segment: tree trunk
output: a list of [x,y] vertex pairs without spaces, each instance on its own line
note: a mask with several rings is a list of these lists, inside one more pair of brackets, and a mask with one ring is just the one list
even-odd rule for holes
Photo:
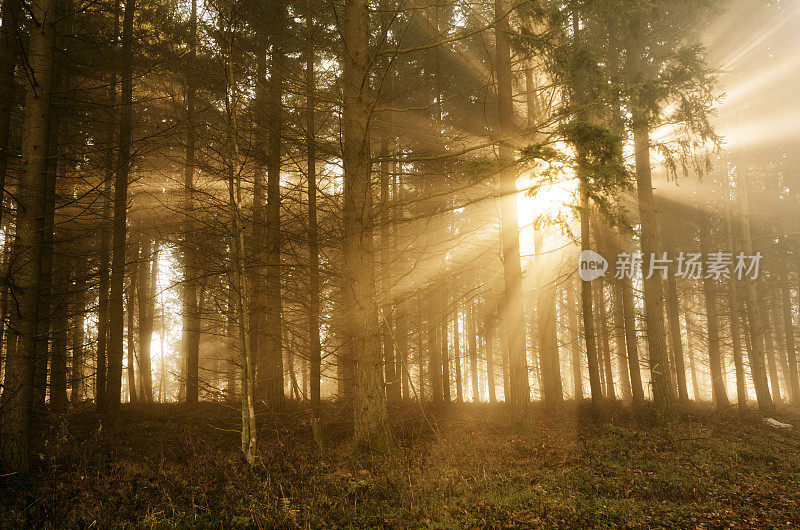
[[87,303],[86,290],[86,261],[82,258],[78,258],[78,262],[75,268],[75,279],[73,287],[73,292],[72,355],[72,359],[70,383],[70,403],[77,404],[84,400],[85,396],[84,374],[85,332],[85,316]]
[[378,338],[380,331],[377,313],[374,275],[372,193],[370,174],[368,51],[369,20],[368,5],[365,0],[345,0],[343,37],[346,50],[344,63],[343,90],[344,97],[343,122],[344,207],[345,265],[344,280],[346,331],[346,342],[351,349],[355,363],[354,392],[354,445],[359,448],[382,452],[395,452],[396,442],[389,424],[382,379],[382,358]]
[[139,345],[138,349],[141,385],[141,392],[142,402],[153,403],[152,382],[151,344],[154,325],[158,253],[149,237],[145,236],[141,246],[140,263],[138,269],[139,278],[137,283],[139,323]]
[[197,32],[197,0],[191,0],[191,6],[187,64],[186,69],[186,143],[184,177],[186,212],[183,230],[184,246],[184,283],[183,287],[185,352],[187,372],[186,397],[187,404],[191,406],[196,405],[199,399],[199,355],[201,326],[197,295],[197,267],[198,263],[194,211],[195,135],[195,80],[194,71],[196,60]]
[[484,304],[487,306],[484,321],[484,332],[486,347],[487,376],[488,384],[489,402],[493,404],[497,403],[495,377],[494,352],[494,340],[496,328],[494,307],[489,304]]
[[576,277],[571,279],[567,287],[567,309],[568,325],[570,332],[570,340],[572,357],[571,361],[573,385],[573,396],[576,401],[581,401],[584,399],[583,390],[583,378],[581,364],[580,329],[578,315],[579,310],[575,297],[575,291],[577,290],[576,279],[579,283],[580,279]]
[[620,373],[620,377],[623,400],[628,403],[632,402],[632,390],[627,359],[626,346],[625,324],[623,302],[623,284],[622,280],[614,280],[612,284],[613,308],[613,321],[616,352],[618,372]]
[[478,376],[477,343],[477,329],[475,318],[475,313],[474,302],[470,302],[467,310],[468,326],[467,336],[469,352],[471,385],[472,389],[472,400],[475,404],[480,401],[480,390]]
[[[688,404],[688,390],[687,385],[683,345],[681,333],[680,318],[680,302],[677,290],[676,280],[673,268],[674,267],[670,266],[667,279],[666,300],[666,308],[673,355],[674,359],[679,401],[683,404]],[[670,257],[674,256],[676,252],[670,252]]]
[[272,51],[270,69],[268,108],[268,124],[269,134],[268,143],[266,233],[266,322],[263,336],[264,340],[263,362],[259,371],[259,384],[265,391],[266,402],[274,410],[282,410],[284,394],[282,339],[281,250],[280,215],[281,200],[280,190],[282,116],[283,109],[281,100],[283,95],[284,73],[284,57],[285,53],[282,33],[285,29],[285,6],[283,0],[272,3],[271,26]]
[[129,391],[129,401],[132,403],[138,403],[138,398],[136,384],[134,360],[135,356],[135,345],[134,320],[136,283],[138,275],[139,258],[138,249],[134,244],[131,266],[128,272],[128,283],[126,291],[127,317],[127,352],[128,356],[127,371],[127,379]]
[[[646,329],[654,403],[658,410],[664,412],[672,409],[673,397],[670,382],[670,371],[664,323],[664,296],[661,276],[657,273],[650,274],[651,257],[656,255],[657,248],[657,223],[650,160],[650,132],[643,101],[633,101],[631,106],[634,141],[637,193],[641,231],[641,246],[644,259],[642,270],[644,277],[644,294]],[[629,47],[629,64],[632,79],[638,79],[641,74],[642,48],[639,36],[641,22],[637,16],[631,20],[631,43]]]
[[316,130],[316,105],[313,26],[313,10],[311,0],[307,0],[306,25],[306,45],[305,52],[306,68],[305,72],[306,106],[306,134],[305,139],[307,160],[308,198],[309,290],[309,343],[310,385],[312,420],[312,435],[320,448],[323,443],[323,434],[321,420],[321,350],[320,327],[320,285],[319,262],[319,240],[317,221],[317,199],[316,146],[315,138]]
[[2,226],[4,199],[8,161],[9,157],[10,127],[12,111],[16,103],[15,69],[17,50],[17,32],[20,28],[21,16],[21,0],[4,0],[2,7],[2,26],[0,26],[0,226]]
[[[771,412],[774,407],[773,401],[769,391],[764,355],[764,327],[761,315],[763,310],[757,296],[756,280],[744,277],[747,318],[749,324],[751,341],[751,347],[748,352],[751,370],[759,408],[762,413]],[[736,189],[739,202],[740,233],[742,239],[744,255],[749,256],[754,255],[750,226],[750,216],[748,200],[749,183],[748,172],[741,162],[736,167],[737,184]]]
[[[708,337],[709,362],[713,396],[718,410],[726,410],[729,406],[729,401],[722,375],[722,367],[721,358],[715,280],[708,275],[704,275],[703,281]],[[698,209],[701,254],[705,256],[709,255],[710,249],[708,242],[710,235],[710,226],[707,214]]]
[[495,0],[495,29],[498,109],[498,134],[500,138],[498,153],[501,229],[505,306],[510,374],[507,401],[510,405],[514,419],[518,422],[523,420],[530,397],[526,350],[526,344],[519,242],[519,231],[516,200],[517,196],[513,146],[508,137],[513,131],[512,79],[509,34],[509,10],[506,0]]
[[780,308],[783,321],[783,326],[788,362],[788,372],[790,395],[792,405],[797,409],[800,404],[800,386],[798,382],[797,357],[796,347],[792,317],[792,310],[790,298],[790,288],[788,278],[784,268],[779,277],[779,286]]
[[109,307],[110,313],[109,342],[109,369],[107,385],[109,411],[113,416],[118,412],[121,396],[121,386],[124,326],[123,293],[125,270],[127,223],[127,199],[128,177],[131,166],[132,93],[133,83],[133,47],[134,43],[133,26],[135,7],[135,0],[126,0],[123,19],[122,45],[120,54],[121,66],[121,115],[120,119],[118,160],[115,184],[113,240]]
[[17,307],[15,322],[18,335],[18,345],[7,354],[4,388],[0,407],[3,411],[3,421],[0,426],[0,459],[3,467],[13,472],[27,473],[29,469],[30,430],[33,368],[36,351],[37,315],[42,247],[39,235],[43,226],[46,162],[53,60],[53,50],[55,38],[56,6],[54,0],[43,0],[29,6],[32,14],[27,60],[33,82],[26,94],[22,141],[22,153],[19,189],[17,197],[19,205],[16,226],[16,242],[15,263],[20,265],[12,270],[13,292]]
[[453,319],[454,340],[453,345],[453,352],[455,363],[456,393],[456,399],[458,403],[463,403],[463,386],[462,373],[461,350],[461,335],[459,327],[459,312],[457,307]]

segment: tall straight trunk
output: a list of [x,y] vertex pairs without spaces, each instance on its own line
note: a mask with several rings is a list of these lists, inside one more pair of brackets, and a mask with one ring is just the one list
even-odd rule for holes
[[621,280],[613,280],[612,285],[613,306],[612,308],[615,344],[616,350],[617,366],[620,377],[622,396],[623,400],[628,403],[632,402],[632,391],[627,358],[626,347],[625,324],[623,302],[623,284]]
[[264,389],[267,403],[273,410],[280,410],[283,405],[284,393],[282,339],[281,253],[280,210],[281,205],[280,188],[281,169],[282,99],[284,86],[284,57],[285,53],[282,33],[285,29],[285,4],[280,0],[273,3],[271,34],[272,48],[270,67],[268,106],[268,131],[266,235],[266,323],[263,336],[265,346],[263,362],[259,371],[260,386]]
[[115,180],[113,237],[109,308],[110,321],[109,332],[109,353],[107,390],[110,414],[115,415],[120,406],[124,326],[123,293],[125,271],[127,223],[127,198],[128,180],[131,164],[132,100],[133,76],[133,47],[134,43],[133,24],[135,9],[135,0],[126,0],[123,18],[122,45],[120,54],[121,68],[121,109],[119,135],[117,172]]
[[498,151],[501,230],[505,305],[510,374],[507,400],[510,404],[515,421],[522,421],[530,396],[526,351],[525,325],[523,309],[522,274],[520,261],[519,232],[516,201],[517,197],[513,146],[509,138],[513,130],[512,78],[509,33],[509,8],[506,0],[495,0],[495,34],[498,112],[498,133],[500,138]]
[[323,437],[321,422],[321,350],[320,327],[320,285],[319,262],[319,238],[317,222],[317,186],[316,163],[316,105],[313,26],[313,10],[311,0],[307,0],[306,9],[306,43],[305,54],[306,66],[305,75],[306,103],[306,134],[305,139],[307,160],[308,198],[309,292],[309,360],[311,405],[312,415],[312,433],[317,444],[321,446]]
[[345,0],[344,31],[345,56],[343,82],[343,155],[345,195],[344,200],[344,259],[345,263],[344,288],[346,299],[346,341],[351,349],[355,363],[354,392],[354,442],[356,447],[392,452],[396,451],[396,442],[389,423],[383,386],[381,350],[377,340],[380,330],[376,309],[374,269],[371,169],[370,165],[368,47],[369,24],[368,3],[364,0]]
[[[737,399],[737,406],[740,414],[747,408],[747,393],[743,360],[741,327],[740,322],[739,293],[736,280],[732,278],[727,280],[728,301],[730,329],[732,341],[733,357],[736,377]],[[726,247],[732,254],[734,250],[733,201],[730,191],[729,178],[726,173],[722,178],[724,183],[723,190],[725,197],[724,206]]]
[[453,349],[453,356],[455,363],[456,400],[459,404],[463,402],[463,386],[462,373],[461,350],[461,335],[459,327],[459,312],[457,307],[453,316],[453,330],[454,334]]
[[52,320],[52,349],[50,375],[50,408],[54,411],[64,411],[68,403],[67,389],[68,383],[69,316],[71,310],[70,303],[70,273],[69,262],[63,252],[63,246],[59,245],[54,267],[53,290],[54,294]]
[[[775,402],[782,402],[776,358],[775,347],[773,337],[773,331],[771,313],[767,307],[765,307],[761,317],[764,323],[764,340],[765,352],[767,360],[768,375],[772,395]],[[760,300],[767,300],[762,291],[759,297]]]
[[402,384],[402,399],[406,400],[410,399],[409,376],[409,341],[408,314],[407,303],[404,301],[400,301],[398,307],[397,330],[397,346],[399,351],[397,373],[400,375]]
[[[703,280],[703,289],[706,313],[708,340],[709,362],[713,396],[718,409],[723,410],[729,408],[729,400],[723,379],[717,308],[716,289],[715,280],[706,274]],[[709,255],[710,247],[708,240],[710,236],[710,225],[707,214],[700,210],[698,216],[700,237],[701,253],[705,256]]]
[[605,281],[602,277],[597,279],[598,291],[598,298],[597,302],[601,333],[601,343],[603,354],[603,363],[606,379],[606,397],[610,400],[616,400],[615,390],[610,348],[609,317],[608,319],[605,295]]
[[629,277],[622,280],[623,285],[622,289],[623,297],[623,310],[625,325],[626,344],[634,408],[641,408],[645,402],[639,357],[637,329],[636,326],[636,318],[632,280]]
[[788,372],[790,396],[793,407],[797,408],[800,404],[800,386],[798,382],[797,356],[791,305],[789,279],[784,267],[779,276],[779,288],[778,294],[780,298],[780,313],[783,320],[783,328],[788,361]]
[[392,305],[390,301],[391,297],[392,275],[391,266],[392,258],[390,250],[392,246],[390,231],[391,212],[390,205],[390,177],[388,155],[389,157],[389,140],[385,129],[381,131],[380,138],[381,149],[379,169],[380,189],[380,266],[381,270],[380,281],[383,298],[387,301],[382,308],[382,337],[387,400],[392,401],[400,401],[400,387],[399,374],[396,370],[395,351],[395,345],[393,337],[394,318]]
[[[748,351],[751,370],[759,408],[763,412],[770,412],[774,407],[772,396],[770,395],[765,364],[764,351],[764,324],[762,319],[763,309],[758,298],[756,280],[745,277],[744,282],[747,317],[750,330],[750,337],[751,347]],[[736,189],[739,202],[740,234],[743,246],[743,251],[746,256],[753,256],[754,252],[751,235],[749,203],[748,195],[749,191],[748,172],[739,161],[736,168],[737,184]]]
[[467,310],[468,327],[467,334],[469,352],[471,385],[472,389],[472,401],[476,403],[480,401],[480,392],[478,376],[477,341],[477,328],[475,320],[475,312],[474,303],[470,303]]
[[128,356],[127,367],[127,378],[129,393],[129,400],[132,404],[138,402],[138,398],[136,384],[134,360],[135,358],[135,348],[136,336],[134,332],[135,298],[136,286],[136,282],[138,278],[138,249],[134,247],[134,253],[130,268],[128,272],[128,283],[126,291],[127,317],[127,352]]
[[447,300],[446,289],[442,285],[439,297],[441,319],[440,320],[440,330],[439,335],[441,346],[443,400],[446,404],[452,402],[451,395],[450,367],[449,360],[450,360],[448,342],[448,329]]
[[432,398],[432,402],[440,404],[443,400],[441,345],[439,334],[440,330],[438,317],[439,309],[437,296],[428,296],[428,302],[429,306],[427,324],[429,367],[429,374]]
[[[667,278],[666,301],[666,310],[675,368],[679,401],[683,404],[688,404],[688,393],[683,346],[680,322],[680,303],[674,271],[671,266]],[[669,254],[674,257],[674,251]]]
[[82,258],[78,258],[78,262],[75,268],[75,278],[72,296],[73,300],[72,345],[72,359],[70,381],[70,401],[74,404],[81,402],[85,396],[84,376],[85,332],[85,318],[87,302],[86,291],[86,261]]
[[4,0],[2,7],[2,26],[0,26],[0,226],[2,225],[4,197],[6,186],[7,165],[9,157],[10,127],[12,111],[16,102],[15,70],[17,50],[17,33],[22,22],[21,13],[22,0]]
[[248,304],[244,278],[245,261],[244,256],[244,238],[241,226],[241,174],[239,164],[237,109],[238,103],[233,63],[233,55],[235,47],[235,29],[232,24],[225,28],[228,39],[226,52],[226,101],[227,121],[226,125],[227,147],[227,169],[228,207],[231,223],[230,237],[231,259],[231,290],[234,300],[237,325],[237,342],[241,375],[241,450],[246,460],[251,466],[255,463],[257,438],[254,404],[254,361],[249,342],[248,329]]
[[792,404],[792,392],[790,384],[788,357],[782,316],[780,312],[781,308],[779,293],[773,289],[770,305],[770,319],[774,327],[774,335],[776,342],[776,353],[780,367],[780,371],[782,386],[786,394],[788,402]]
[[195,145],[196,141],[194,116],[195,112],[195,80],[194,71],[196,60],[197,30],[197,0],[191,0],[191,6],[187,64],[186,69],[186,143],[184,177],[186,212],[183,230],[184,246],[184,282],[183,286],[185,353],[187,371],[186,388],[186,400],[189,405],[197,404],[199,397],[199,355],[201,326],[197,295],[198,288],[196,280],[198,259],[195,236],[194,201]]
[[497,403],[496,392],[494,355],[494,340],[496,328],[494,309],[493,307],[487,307],[483,327],[486,346],[486,365],[488,385],[489,402],[493,404]]
[[[103,212],[101,217],[98,310],[95,392],[95,396],[98,412],[107,413],[109,405],[107,391],[110,311],[109,299],[111,252],[113,225],[111,221],[112,189],[112,177],[117,173],[116,150],[118,120],[117,109],[117,79],[115,66],[108,81],[108,108],[106,137],[105,164],[106,173],[103,188]],[[113,8],[113,40],[117,40],[119,33],[119,0],[115,0]]]
[[[695,324],[691,315],[691,309],[688,307],[684,314],[686,330],[686,342],[689,360],[690,362],[690,369],[693,391],[694,401],[700,401],[701,399],[699,385],[699,381],[697,372],[693,339]],[[694,296],[692,295],[690,299],[691,305],[692,307],[694,304]]]
[[[641,247],[644,258],[643,262],[645,315],[653,397],[656,408],[661,411],[669,411],[673,404],[673,397],[664,321],[664,295],[661,275],[657,273],[650,274],[651,257],[656,255],[658,231],[652,181],[650,157],[650,128],[645,112],[645,103],[636,99],[631,105],[636,174],[637,193],[641,231]],[[640,41],[641,20],[636,16],[631,19],[631,27],[628,62],[629,73],[632,79],[638,79],[641,75],[641,68],[643,57],[642,45]]]
[[[536,297],[537,333],[539,345],[540,367],[543,399],[552,409],[563,400],[563,396],[557,335],[556,301],[555,284],[551,279],[540,276]],[[534,222],[534,234],[536,269],[541,270],[544,264],[543,243],[543,233]]]
[[[421,404],[425,399],[425,361],[424,328],[422,318],[422,312],[417,312],[416,324],[417,344],[417,349],[416,353],[418,369],[418,381],[419,391],[418,399]],[[418,297],[417,301],[418,305],[422,303],[422,299]]]
[[55,38],[56,4],[53,0],[43,0],[29,6],[32,16],[27,57],[32,83],[26,94],[22,141],[22,153],[19,189],[17,197],[19,207],[16,223],[16,240],[15,263],[19,265],[12,270],[14,296],[17,308],[15,322],[19,341],[13,352],[8,351],[3,393],[0,399],[0,408],[3,412],[3,421],[0,425],[0,464],[12,472],[28,473],[29,469],[31,407],[33,371],[36,352],[37,314],[42,250],[40,236],[43,225],[47,146],[54,45]]
[[142,241],[137,285],[138,303],[138,321],[139,345],[138,349],[141,386],[141,396],[143,402],[153,403],[152,378],[151,347],[155,310],[158,253],[149,237]]
[[36,355],[34,363],[34,398],[33,406],[35,410],[43,406],[47,393],[48,368],[51,350],[50,345],[53,309],[55,298],[53,294],[53,264],[56,184],[59,156],[59,132],[60,114],[55,93],[60,89],[61,71],[60,63],[56,61],[53,68],[48,139],[45,184],[45,196],[43,226],[40,234],[42,249],[40,271],[41,277],[39,285],[39,306],[38,310]]
[[573,396],[576,401],[581,401],[584,399],[583,390],[583,378],[581,366],[580,327],[578,313],[579,311],[575,296],[575,292],[578,288],[575,281],[580,282],[580,279],[576,276],[569,281],[567,288],[567,314],[570,340],[572,377],[573,387]]

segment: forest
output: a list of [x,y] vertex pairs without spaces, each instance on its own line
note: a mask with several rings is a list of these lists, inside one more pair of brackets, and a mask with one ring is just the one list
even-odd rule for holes
[[0,46],[0,527],[398,528],[753,527],[800,526],[800,127],[800,0],[1,0]]

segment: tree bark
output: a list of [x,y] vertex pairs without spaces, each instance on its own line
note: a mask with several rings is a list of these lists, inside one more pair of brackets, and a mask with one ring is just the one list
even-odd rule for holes
[[[714,278],[704,274],[703,281],[708,337],[709,362],[713,396],[718,410],[726,410],[729,406],[729,401],[722,375],[722,369],[717,308],[716,289]],[[701,254],[706,257],[710,251],[708,240],[710,236],[710,225],[707,214],[698,209]]]
[[197,32],[197,0],[191,0],[191,6],[187,64],[186,69],[186,143],[184,177],[186,215],[183,229],[184,247],[184,283],[183,287],[185,350],[187,373],[186,398],[187,404],[191,406],[196,405],[199,399],[199,357],[201,326],[198,303],[197,268],[198,263],[194,206],[195,139],[195,80],[194,71],[196,60]]
[[506,0],[495,0],[495,40],[496,54],[499,146],[498,151],[501,230],[505,306],[510,374],[509,379],[510,386],[506,401],[511,405],[512,414],[516,422],[524,420],[530,396],[527,361],[519,241],[519,231],[516,200],[517,196],[513,146],[509,140],[513,127],[512,79],[509,34],[509,10]]
[[109,305],[110,316],[109,337],[109,369],[107,385],[109,411],[113,416],[118,412],[121,398],[121,385],[124,325],[123,294],[125,271],[127,224],[127,200],[128,178],[131,166],[131,154],[133,67],[133,22],[135,10],[135,0],[126,0],[123,18],[122,46],[120,54],[121,68],[121,110],[119,134],[117,172],[115,182],[114,215],[111,274]]
[[358,448],[382,452],[395,452],[396,442],[389,424],[383,387],[381,351],[377,339],[380,333],[375,294],[373,236],[372,192],[370,175],[369,96],[368,47],[369,24],[368,3],[364,0],[345,0],[344,25],[344,38],[345,52],[343,83],[344,105],[343,109],[344,221],[344,255],[345,265],[344,284],[346,319],[346,341],[352,352],[355,364],[354,391],[354,444]]
[[[750,331],[751,347],[748,351],[751,370],[759,408],[760,412],[772,412],[774,405],[767,379],[764,354],[764,327],[761,315],[763,311],[758,299],[756,284],[756,280],[744,277],[747,318]],[[739,202],[740,234],[742,240],[744,255],[753,257],[754,253],[751,235],[748,193],[749,184],[748,171],[739,162],[736,168],[737,184],[736,189]]]
[[42,250],[40,232],[43,226],[46,162],[53,60],[53,50],[55,38],[56,6],[54,0],[43,0],[29,6],[32,16],[27,58],[32,80],[26,94],[22,142],[22,161],[18,199],[19,206],[16,227],[16,242],[15,263],[19,265],[13,269],[13,294],[17,302],[16,326],[18,334],[18,344],[13,353],[9,351],[6,362],[4,389],[0,403],[4,417],[0,427],[0,461],[3,467],[13,472],[27,473],[29,469],[30,431],[33,366],[36,353],[37,314]]

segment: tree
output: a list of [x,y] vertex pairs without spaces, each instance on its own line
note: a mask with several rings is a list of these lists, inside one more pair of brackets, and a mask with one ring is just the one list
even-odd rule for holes
[[56,17],[58,6],[54,0],[44,0],[31,6],[32,21],[27,54],[32,79],[26,91],[22,149],[22,170],[18,200],[20,205],[17,218],[16,261],[19,265],[11,271],[14,282],[12,291],[16,301],[16,321],[18,344],[14,352],[9,351],[6,360],[5,386],[2,396],[3,419],[0,441],[0,456],[3,466],[13,472],[28,473],[29,467],[31,405],[34,363],[37,353],[37,315],[40,280],[42,245],[39,235],[43,227],[48,138]]
[[372,191],[370,172],[368,53],[369,18],[367,3],[363,0],[345,0],[343,39],[345,50],[343,83],[344,105],[343,109],[344,221],[344,291],[346,317],[346,345],[355,363],[354,386],[354,446],[374,451],[393,452],[397,446],[388,421],[382,378],[382,358],[378,341],[380,335],[375,294],[373,244]]

